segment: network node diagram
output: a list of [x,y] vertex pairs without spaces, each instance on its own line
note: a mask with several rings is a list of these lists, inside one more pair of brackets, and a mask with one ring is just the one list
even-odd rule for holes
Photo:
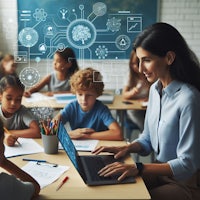
[[[84,67],[89,65],[99,69],[103,74],[105,82],[122,79],[122,74],[116,72],[114,63],[123,60],[128,60],[132,49],[132,44],[137,34],[141,32],[143,28],[155,22],[157,18],[157,0],[128,0],[124,1],[118,0],[113,1],[107,0],[89,0],[85,1],[81,0],[53,0],[49,1],[45,0],[35,0],[31,2],[24,0],[17,0],[18,12],[18,50],[15,54],[16,62],[21,63],[27,63],[27,66],[20,72],[20,76],[23,83],[28,87],[35,85],[40,80],[40,75],[37,68],[42,60],[47,60],[47,74],[49,71],[49,64],[56,50],[62,51],[67,47],[73,48],[80,65]],[[113,68],[114,74],[108,74],[106,67]]]

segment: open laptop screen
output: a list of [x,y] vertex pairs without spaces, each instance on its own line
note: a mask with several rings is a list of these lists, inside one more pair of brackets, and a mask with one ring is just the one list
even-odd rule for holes
[[59,123],[59,128],[57,134],[59,140],[67,154],[69,158],[70,159],[82,178],[86,184],[91,185],[103,185],[112,184],[127,183],[131,183],[135,182],[135,181],[134,177],[129,177],[120,182],[117,180],[117,176],[107,177],[101,177],[98,175],[98,171],[103,167],[108,164],[115,162],[116,160],[113,155],[103,155],[83,156],[79,156],[77,151],[75,147],[62,122]]
[[77,156],[77,152],[74,145],[67,132],[62,122],[60,122],[59,124],[58,133],[57,131],[57,136],[60,142],[67,153],[70,159],[73,163],[77,170],[79,170]]

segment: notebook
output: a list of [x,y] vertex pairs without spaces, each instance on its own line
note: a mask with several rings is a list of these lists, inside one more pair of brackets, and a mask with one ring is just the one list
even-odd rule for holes
[[70,94],[54,94],[54,98],[56,99],[56,103],[68,104],[73,101],[76,100],[76,96],[74,94],[68,93]]
[[86,184],[92,186],[103,185],[116,184],[131,183],[135,183],[135,181],[134,177],[128,177],[122,181],[120,182],[117,180],[118,176],[106,177],[101,177],[98,175],[98,171],[108,164],[116,161],[116,160],[113,155],[79,155],[75,147],[62,122],[60,122],[58,131],[57,135],[59,140],[68,156],[80,175],[85,183]]
[[103,94],[97,98],[99,100],[103,102],[101,103],[108,104],[112,104],[114,100],[114,95],[110,94]]
[[[76,100],[76,95],[72,94],[68,93],[70,94],[54,94],[54,98],[56,99],[56,103],[65,103],[67,104],[75,100]],[[114,99],[114,95],[113,94],[109,94],[105,93],[103,94],[97,98],[97,99],[101,101],[105,104],[109,104],[113,103]]]

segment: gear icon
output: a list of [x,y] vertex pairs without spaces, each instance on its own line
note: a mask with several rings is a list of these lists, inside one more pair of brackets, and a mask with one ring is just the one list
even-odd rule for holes
[[104,46],[99,45],[97,49],[96,48],[95,53],[99,60],[100,59],[105,59],[108,55],[108,48],[107,48],[103,45]]
[[40,76],[38,71],[36,69],[29,67],[24,68],[21,72],[20,71],[19,77],[21,81],[25,86],[30,87],[34,86],[39,80]]
[[121,19],[117,19],[114,17],[110,19],[109,18],[106,25],[107,25],[108,30],[113,31],[111,32],[116,32],[120,30],[121,24]]

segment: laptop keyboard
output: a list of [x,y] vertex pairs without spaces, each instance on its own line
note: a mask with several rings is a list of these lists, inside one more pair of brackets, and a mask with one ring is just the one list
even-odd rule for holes
[[105,164],[103,159],[102,158],[97,156],[97,158],[96,156],[94,160],[94,157],[90,157],[88,156],[84,158],[87,163],[87,167],[90,172],[91,175],[93,180],[97,181],[100,180],[110,180],[114,178],[115,179],[116,179],[116,175],[115,177],[103,177],[98,175],[98,171],[104,167],[105,167],[106,164]]

